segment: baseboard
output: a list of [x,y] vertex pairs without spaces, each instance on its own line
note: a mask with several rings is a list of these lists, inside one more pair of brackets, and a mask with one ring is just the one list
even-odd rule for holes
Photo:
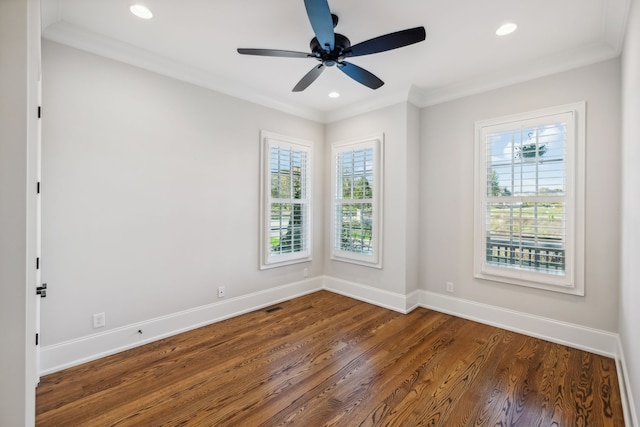
[[324,289],[342,295],[405,314],[418,306],[419,296],[419,292],[416,291],[408,295],[383,290],[354,282],[328,276],[324,276]]
[[420,298],[422,291],[418,290],[415,290],[407,295],[406,298],[406,313],[408,313],[419,307],[420,307]]
[[625,425],[631,427],[640,427],[640,423],[638,421],[638,415],[635,406],[629,378],[624,349],[621,341],[618,336],[617,342],[618,348],[618,358],[616,358],[616,366],[624,415],[625,417]]
[[482,323],[487,324],[564,345],[613,358],[617,358],[617,334],[613,333],[533,315],[432,292],[421,290],[420,306]]
[[45,375],[158,340],[272,305],[290,299],[321,290],[323,282],[322,276],[272,288],[235,298],[228,299],[165,316],[109,330],[96,334],[41,348],[41,376]]
[[623,349],[617,334],[585,327],[432,292],[422,290],[414,291],[406,295],[379,289],[354,282],[326,276],[321,276],[214,303],[77,339],[41,348],[41,375],[45,375],[210,324],[323,289],[405,314],[419,306],[576,348],[614,358],[617,366],[626,424],[638,427],[636,411],[633,404]]

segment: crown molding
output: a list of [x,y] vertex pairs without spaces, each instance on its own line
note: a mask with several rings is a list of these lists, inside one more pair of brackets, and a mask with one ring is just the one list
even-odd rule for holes
[[606,3],[604,13],[605,18],[602,38],[617,54],[621,53],[624,42],[624,38],[626,33],[626,26],[628,19],[631,4],[631,0],[606,0]]
[[165,57],[140,48],[84,29],[64,21],[59,21],[46,27],[41,35],[44,39],[62,44],[125,63],[153,72],[183,81],[257,104],[300,117],[318,122],[324,122],[324,117],[322,113],[313,109],[304,108],[270,96],[265,96],[236,82],[192,66],[186,65]]
[[578,49],[563,52],[537,60],[533,63],[524,64],[514,67],[497,70],[488,75],[484,75],[455,84],[439,88],[428,90],[416,87],[412,88],[411,100],[417,106],[422,108],[439,104],[461,98],[486,92],[558,73],[608,60],[619,56],[619,51],[613,48],[608,43],[595,43]]
[[[406,101],[409,97],[409,89],[374,97],[328,112],[297,106],[283,100],[261,94],[238,83],[195,67],[189,66],[140,48],[84,29],[56,18],[58,10],[50,3],[48,21],[53,23],[45,27],[42,34],[44,39],[72,47],[160,74],[283,112],[321,123],[330,123]],[[57,0],[51,2],[57,4]]]
[[377,110],[393,105],[404,102],[408,102],[411,88],[407,89],[388,93],[384,95],[374,95],[364,100],[362,100],[344,107],[338,108],[324,114],[324,123],[331,123],[357,116],[358,115]]
[[44,29],[60,21],[60,9],[59,0],[41,0],[40,14],[41,18],[41,31],[44,32]]

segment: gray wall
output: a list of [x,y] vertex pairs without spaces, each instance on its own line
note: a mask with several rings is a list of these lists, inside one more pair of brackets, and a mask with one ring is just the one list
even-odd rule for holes
[[0,393],[0,426],[28,426],[34,424],[35,410],[35,313],[35,218],[35,179],[37,140],[37,85],[39,69],[39,26],[37,20],[39,13],[37,1],[0,0],[0,223],[0,343],[0,364],[1,368]]
[[[619,119],[620,115],[619,61],[613,60],[422,109],[422,130],[420,216],[422,253],[420,278],[427,290],[445,294],[445,282],[452,281],[455,286],[455,296],[469,300],[612,332],[617,331],[619,261],[620,145]],[[473,278],[474,192],[474,121],[586,100],[587,110],[586,155],[586,295],[581,297],[481,280]]]
[[419,214],[420,204],[420,136],[420,109],[410,104],[407,107],[407,136],[406,165],[406,185],[407,189],[406,198],[406,216],[404,233],[406,234],[406,288],[406,294],[419,290],[420,286],[419,272],[421,244],[420,239],[420,218]]
[[632,3],[622,61],[623,119],[622,126],[622,253],[619,331],[623,348],[636,411],[640,411],[640,342],[638,330],[640,322],[640,170],[638,163],[640,156],[640,4],[637,0]]
[[[323,272],[322,195],[324,126],[52,42],[43,42],[43,99],[46,115],[43,120],[43,180],[46,190],[43,195],[43,276],[52,285],[43,310],[43,342],[46,346],[96,333],[91,324],[92,313],[106,312],[107,330],[217,302],[216,287],[225,286],[227,299],[302,280],[304,267],[312,278]],[[313,262],[262,271],[258,269],[259,189],[259,131],[263,129],[314,142]]]

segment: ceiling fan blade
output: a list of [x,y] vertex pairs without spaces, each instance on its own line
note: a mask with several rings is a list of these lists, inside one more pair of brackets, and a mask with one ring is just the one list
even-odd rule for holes
[[320,64],[307,73],[297,84],[292,91],[295,92],[299,92],[304,90],[312,83],[317,79],[324,69],[326,67],[322,64]]
[[384,82],[376,76],[370,72],[360,67],[347,62],[343,62],[338,64],[338,68],[343,72],[356,81],[372,89],[377,89],[382,86]]
[[351,51],[348,56],[352,57],[378,53],[402,47],[423,41],[426,39],[426,32],[424,27],[417,27],[408,29],[380,36],[357,44],[351,47]]
[[301,58],[313,58],[314,56],[308,53],[292,51],[285,50],[267,49],[240,48],[239,48],[237,50],[238,54],[250,55],[265,56],[278,57]]
[[333,20],[327,0],[304,0],[305,5],[308,17],[313,30],[316,37],[323,49],[328,52],[333,51],[335,43],[335,38]]

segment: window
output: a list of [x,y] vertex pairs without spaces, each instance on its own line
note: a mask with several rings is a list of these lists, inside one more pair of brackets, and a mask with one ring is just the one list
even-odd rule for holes
[[310,168],[311,162],[311,143],[263,131],[261,135],[261,172],[262,182],[261,189],[262,204],[261,237],[261,269],[311,260]]
[[475,277],[580,295],[584,295],[583,263],[584,253],[584,158],[585,103],[564,106],[476,123]]
[[382,202],[383,135],[347,142],[332,144],[332,173],[333,217],[331,233],[332,239],[332,259],[382,268],[381,246]]

